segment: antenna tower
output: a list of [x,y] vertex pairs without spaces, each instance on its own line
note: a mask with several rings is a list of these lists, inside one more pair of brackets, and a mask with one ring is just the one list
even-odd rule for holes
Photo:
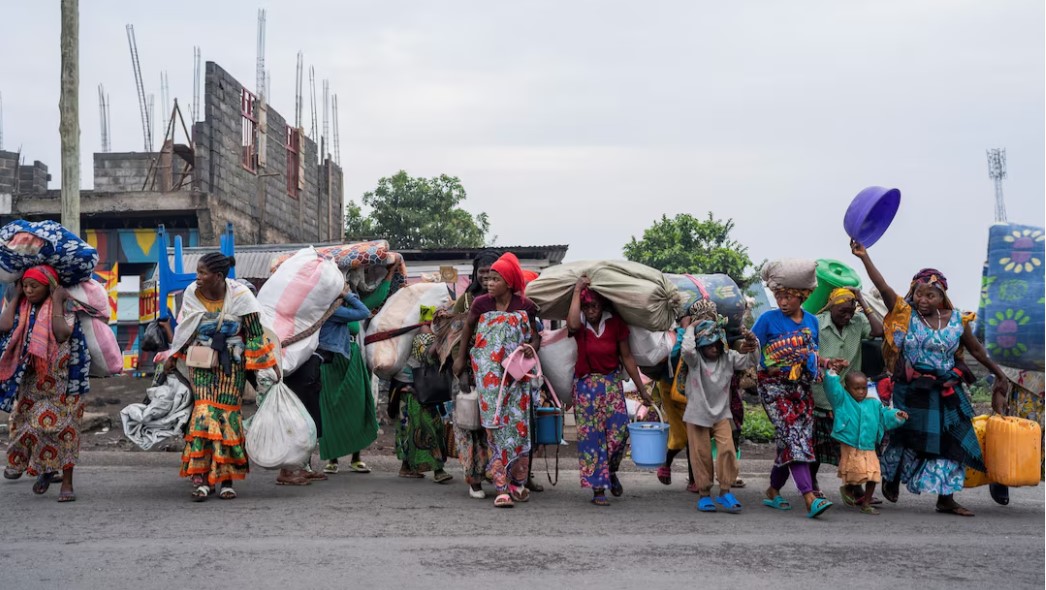
[[340,165],[340,146],[339,135],[338,112],[338,105],[337,94],[332,95],[332,106],[333,128],[332,138],[333,142],[333,157],[336,164]]
[[265,98],[266,89],[265,85],[266,81],[265,62],[265,41],[266,11],[260,8],[258,12],[257,37],[257,58],[256,81],[256,93],[259,98]]
[[987,156],[989,171],[989,177],[993,180],[995,192],[995,222],[1006,222],[1006,213],[1002,183],[1003,179],[1006,178],[1006,152],[1005,148],[994,148],[987,150]]
[[301,129],[302,124],[302,109],[303,105],[302,94],[303,68],[303,54],[300,50],[297,55],[297,59],[295,85],[295,128]]
[[103,85],[99,83],[98,91],[101,138],[101,151],[104,153],[110,153],[110,147],[109,126],[107,116],[107,101]]
[[309,72],[310,86],[311,112],[311,130],[310,137],[315,141],[319,141],[317,123],[317,107],[316,98],[315,75],[314,67],[310,66]]
[[138,52],[133,25],[129,24],[126,27],[132,64],[132,68],[134,74],[143,129],[144,147],[145,151],[152,152],[152,128],[150,115],[146,100]]
[[197,122],[200,117],[200,87],[201,65],[201,54],[199,46],[194,46],[194,63],[193,86],[193,96],[190,117],[193,123]]

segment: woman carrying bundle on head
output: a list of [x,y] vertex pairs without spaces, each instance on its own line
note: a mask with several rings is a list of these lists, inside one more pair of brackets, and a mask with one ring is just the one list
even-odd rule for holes
[[529,492],[526,488],[529,470],[530,430],[530,408],[538,389],[533,380],[525,378],[517,381],[508,376],[502,362],[514,354],[521,354],[528,359],[534,358],[540,345],[540,324],[536,305],[522,295],[525,284],[524,273],[515,254],[507,253],[493,263],[487,281],[487,294],[479,296],[473,301],[461,339],[462,345],[454,364],[454,373],[460,380],[465,378],[469,355],[476,388],[480,397],[481,417],[491,455],[487,470],[497,490],[495,507],[512,507],[515,502],[529,501]]
[[170,354],[164,364],[164,372],[171,373],[184,362],[194,397],[194,407],[188,426],[180,473],[192,481],[192,500],[202,502],[219,486],[219,499],[236,498],[233,481],[244,479],[249,470],[241,419],[242,400],[248,373],[272,368],[278,381],[280,370],[272,342],[265,336],[261,321],[261,308],[256,298],[246,286],[227,277],[236,260],[219,253],[211,253],[202,257],[197,267],[197,280],[186,288]]
[[18,479],[25,472],[37,477],[31,491],[43,495],[52,483],[62,482],[58,502],[74,502],[73,470],[78,460],[80,444],[80,423],[84,410],[82,396],[89,391],[89,371],[90,357],[82,328],[70,305],[66,290],[59,285],[56,269],[46,265],[29,268],[14,286],[12,297],[0,315],[0,409],[13,413],[5,479]]

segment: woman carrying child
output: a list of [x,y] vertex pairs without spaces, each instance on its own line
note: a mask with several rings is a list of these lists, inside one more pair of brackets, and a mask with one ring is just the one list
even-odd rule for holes
[[[886,431],[900,427],[909,418],[905,412],[884,407],[878,398],[868,397],[868,380],[864,373],[852,368],[845,376],[845,381],[834,371],[829,371],[824,380],[824,390],[834,414],[832,437],[840,443],[838,477],[843,483],[840,492],[846,504],[858,506],[863,514],[876,515],[880,512],[871,503],[876,484],[882,481],[879,459],[876,450]],[[859,495],[863,486],[863,496]]]
[[[716,314],[714,320],[704,318],[686,329],[681,349],[682,357],[688,368],[686,392],[687,402],[683,418],[686,423],[690,460],[694,470],[696,485],[700,497],[696,506],[700,512],[716,512],[716,503],[729,513],[739,513],[743,507],[729,489],[738,476],[737,458],[732,434],[731,385],[735,372],[755,365],[758,342],[753,334],[747,333],[740,353],[726,348],[725,318]],[[711,440],[714,436],[717,447],[715,475],[720,483],[720,495],[713,501],[710,495],[713,479],[713,465]]]

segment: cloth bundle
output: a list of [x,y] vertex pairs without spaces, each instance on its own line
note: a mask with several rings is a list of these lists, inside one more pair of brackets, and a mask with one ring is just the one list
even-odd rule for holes
[[772,292],[781,289],[814,290],[817,286],[816,269],[817,265],[815,260],[785,258],[769,262],[762,268],[761,277]]
[[125,436],[143,450],[147,451],[166,440],[182,436],[182,430],[189,420],[193,406],[193,395],[188,386],[176,374],[168,377],[166,381],[147,390],[148,403],[130,404],[120,411]]
[[[369,338],[382,333],[394,331],[421,323],[421,306],[442,307],[448,305],[451,300],[447,285],[443,283],[417,283],[406,287],[390,297],[382,309],[371,321],[365,334]],[[398,373],[406,363],[410,354],[415,329],[391,338],[380,340],[366,345],[367,365],[373,373],[384,379],[389,379]]]
[[665,274],[674,283],[687,298],[684,303],[684,313],[688,313],[692,305],[698,301],[704,300],[715,303],[716,312],[727,319],[726,330],[728,339],[733,340],[741,336],[747,304],[745,295],[735,281],[726,274],[694,275]]
[[624,321],[631,326],[657,331],[670,329],[681,312],[684,297],[676,286],[659,271],[641,264],[627,261],[583,261],[554,266],[544,270],[540,276],[527,285],[526,295],[539,307],[541,318],[547,320],[565,320],[569,310],[574,287],[581,275],[587,275],[591,282],[591,288],[609,301]]
[[71,287],[91,278],[99,259],[97,250],[55,221],[32,222],[24,220],[16,220],[0,228],[0,282],[13,282],[21,277],[22,272],[34,266],[49,265],[57,271],[60,284],[65,287]]
[[[345,275],[356,293],[365,296],[373,292],[385,277],[389,267],[395,267],[390,290],[390,295],[406,285],[407,272],[405,262],[401,254],[391,251],[388,241],[382,240],[375,241],[328,246],[316,248],[316,252],[322,257],[332,260]],[[291,255],[285,255],[276,259],[272,266],[273,273],[285,262],[290,259]]]
[[121,373],[123,369],[123,355],[112,329],[108,324],[110,315],[108,294],[103,286],[92,278],[68,289],[68,293],[73,302],[91,357],[90,370],[89,374],[93,377],[106,377]]

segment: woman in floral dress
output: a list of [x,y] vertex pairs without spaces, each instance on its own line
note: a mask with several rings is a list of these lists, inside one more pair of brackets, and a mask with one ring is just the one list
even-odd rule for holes
[[74,502],[73,470],[78,460],[80,444],[80,423],[84,410],[82,396],[88,392],[90,357],[82,329],[65,291],[58,283],[58,273],[51,266],[39,266],[27,270],[15,287],[12,300],[6,305],[0,319],[0,409],[12,412],[12,402],[18,401],[13,409],[11,439],[7,454],[8,466],[3,473],[6,479],[18,479],[25,471],[38,478],[31,489],[37,494],[44,494],[61,472],[59,502]]
[[471,306],[461,342],[473,345],[462,346],[454,365],[454,373],[461,379],[465,378],[467,363],[465,354],[470,354],[472,371],[479,396],[482,423],[487,433],[490,458],[487,470],[497,490],[495,507],[512,507],[515,502],[527,502],[530,493],[525,487],[529,474],[530,426],[530,410],[533,396],[538,394],[538,385],[530,379],[516,381],[506,375],[501,363],[518,348],[523,347],[526,358],[533,358],[540,345],[540,326],[536,304],[521,295],[526,281],[516,256],[508,252],[493,264],[487,282],[487,294],[476,298]]
[[[191,479],[193,490],[191,496],[194,501],[204,501],[220,484],[219,499],[236,498],[233,481],[244,479],[249,470],[241,419],[242,397],[249,372],[272,369],[278,380],[280,373],[273,345],[265,335],[261,322],[261,309],[257,300],[247,287],[227,277],[236,259],[212,252],[201,259],[197,268],[197,280],[185,290],[170,355],[164,363],[165,372],[187,371],[194,396],[194,406],[185,440],[180,475]],[[217,352],[217,364],[209,368],[187,367],[182,363],[190,346],[203,346]]]
[[952,495],[962,490],[965,479],[965,465],[984,472],[983,458],[972,424],[973,408],[963,388],[965,376],[960,350],[963,346],[994,375],[992,408],[1000,414],[1006,413],[1008,378],[972,334],[966,317],[952,305],[947,295],[948,282],[944,275],[935,269],[925,268],[914,276],[906,296],[900,297],[887,283],[861,244],[851,241],[851,250],[861,261],[890,311],[884,321],[884,359],[893,374],[893,407],[908,413],[910,419],[891,436],[890,442],[882,458],[883,496],[896,503],[902,482],[912,494],[937,493],[936,511],[963,516],[973,516],[973,512],[957,503]]

